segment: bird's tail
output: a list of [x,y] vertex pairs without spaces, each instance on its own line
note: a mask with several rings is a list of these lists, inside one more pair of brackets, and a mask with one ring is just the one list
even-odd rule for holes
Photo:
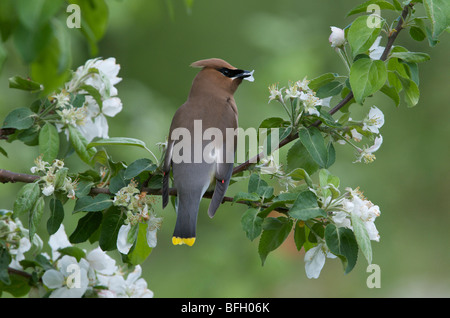
[[178,245],[185,244],[191,246],[195,243],[196,235],[196,230],[197,218],[200,202],[202,196],[200,195],[193,196],[191,193],[189,194],[178,193],[177,218],[173,235],[172,242],[174,245]]

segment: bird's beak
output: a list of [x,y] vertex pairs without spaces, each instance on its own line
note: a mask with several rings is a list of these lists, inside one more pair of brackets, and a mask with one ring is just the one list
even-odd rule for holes
[[254,70],[250,71],[247,71],[245,70],[236,77],[241,78],[242,78],[251,82],[255,81],[253,76]]

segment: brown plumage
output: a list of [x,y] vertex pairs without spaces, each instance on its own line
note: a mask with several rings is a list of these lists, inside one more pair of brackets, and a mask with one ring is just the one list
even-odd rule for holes
[[[208,216],[213,217],[223,198],[228,187],[232,172],[234,155],[236,148],[236,135],[232,141],[226,139],[226,129],[231,127],[234,131],[238,126],[238,112],[233,95],[243,79],[253,80],[252,72],[237,69],[223,60],[214,58],[194,62],[190,66],[202,68],[193,81],[187,101],[175,112],[169,132],[169,137],[164,166],[163,193],[163,208],[168,204],[169,173],[172,166],[174,186],[177,190],[177,219],[173,236],[173,244],[186,244],[191,245],[195,242],[197,215],[201,199],[213,180],[214,192],[208,211]],[[178,137],[177,132],[190,133],[190,140]],[[203,135],[208,131],[216,132],[208,137]],[[211,145],[215,146],[214,150],[210,150]]]

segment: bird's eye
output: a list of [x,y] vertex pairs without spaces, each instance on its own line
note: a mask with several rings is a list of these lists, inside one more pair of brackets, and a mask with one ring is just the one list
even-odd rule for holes
[[226,68],[222,68],[218,70],[225,76],[230,77],[231,77],[232,73],[230,69]]

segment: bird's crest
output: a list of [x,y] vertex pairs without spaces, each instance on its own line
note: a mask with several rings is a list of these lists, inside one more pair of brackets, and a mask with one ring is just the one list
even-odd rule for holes
[[227,62],[221,59],[216,58],[212,58],[210,59],[205,59],[197,61],[191,64],[191,67],[200,68],[205,68],[207,67],[217,69],[225,68],[232,69],[237,69],[231,65]]

